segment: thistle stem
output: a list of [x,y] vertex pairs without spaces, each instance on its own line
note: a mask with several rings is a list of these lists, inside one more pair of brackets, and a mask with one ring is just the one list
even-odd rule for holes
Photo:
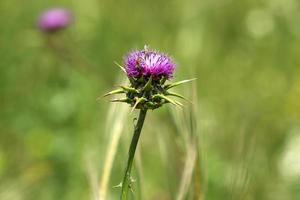
[[124,176],[122,184],[122,190],[120,199],[122,200],[126,200],[127,198],[127,196],[130,185],[131,179],[130,181],[131,175],[131,170],[134,158],[135,152],[140,135],[144,122],[146,116],[147,110],[148,109],[141,109],[139,115],[137,123],[135,127],[134,128],[134,134],[132,138],[128,154],[128,158],[127,165]]

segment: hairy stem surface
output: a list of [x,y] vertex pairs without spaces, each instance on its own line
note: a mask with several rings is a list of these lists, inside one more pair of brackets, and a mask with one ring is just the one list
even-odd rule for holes
[[147,110],[145,109],[141,109],[140,112],[136,126],[134,128],[134,134],[132,138],[129,150],[128,157],[127,165],[124,176],[122,184],[121,200],[126,200],[131,181],[131,170],[133,162],[136,149],[137,145],[140,135],[144,122],[146,116]]

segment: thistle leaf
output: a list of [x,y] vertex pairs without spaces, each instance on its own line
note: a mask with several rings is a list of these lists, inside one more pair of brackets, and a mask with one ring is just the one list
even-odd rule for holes
[[[115,90],[114,90],[103,95],[102,97],[104,97],[115,94],[125,93],[126,92],[122,89],[117,89]],[[101,97],[96,98],[98,99]]]
[[190,82],[196,80],[196,78],[192,79],[190,79],[184,80],[169,84],[165,85],[164,88],[165,89],[167,90],[173,87],[175,87],[185,83]]
[[126,74],[127,74],[125,68],[119,64],[115,61],[114,63]]

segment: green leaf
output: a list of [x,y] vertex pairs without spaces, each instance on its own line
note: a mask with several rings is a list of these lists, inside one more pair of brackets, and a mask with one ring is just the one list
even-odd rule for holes
[[196,80],[196,78],[192,79],[190,79],[184,80],[169,84],[165,85],[164,88],[165,89],[167,90],[173,87],[179,86],[179,85],[190,82]]
[[[104,97],[115,94],[125,93],[126,92],[122,89],[117,89],[115,90],[114,90],[103,95],[102,97]],[[98,99],[101,97],[96,98]]]

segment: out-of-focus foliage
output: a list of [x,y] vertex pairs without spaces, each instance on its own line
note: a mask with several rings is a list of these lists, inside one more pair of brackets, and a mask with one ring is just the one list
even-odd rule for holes
[[[135,175],[137,179],[134,190],[141,199],[180,199],[182,194],[184,199],[228,199],[265,200],[300,199],[300,3],[296,0],[206,0],[138,1],[90,0],[80,1],[0,0],[0,200],[29,200],[33,199],[54,200],[93,199],[97,195],[108,145],[111,140],[112,121],[108,115],[111,104],[104,100],[96,101],[97,97],[119,84],[120,70],[114,65],[114,61],[121,63],[123,55],[129,50],[141,48],[146,44],[172,55],[178,64],[175,80],[197,77],[194,91],[190,85],[181,86],[188,96],[196,96],[192,105],[188,104],[182,111],[174,111],[166,107],[149,113],[141,139]],[[36,19],[43,10],[61,5],[72,10],[76,19],[74,24],[66,30],[51,36],[44,35],[37,30]],[[119,183],[123,174],[134,116],[129,114],[122,120],[122,134],[115,156],[108,186],[108,199],[118,199],[120,190],[112,187]],[[190,181],[182,174],[187,163],[194,163]],[[189,115],[190,108],[196,115]],[[186,190],[184,181],[189,182]]]

